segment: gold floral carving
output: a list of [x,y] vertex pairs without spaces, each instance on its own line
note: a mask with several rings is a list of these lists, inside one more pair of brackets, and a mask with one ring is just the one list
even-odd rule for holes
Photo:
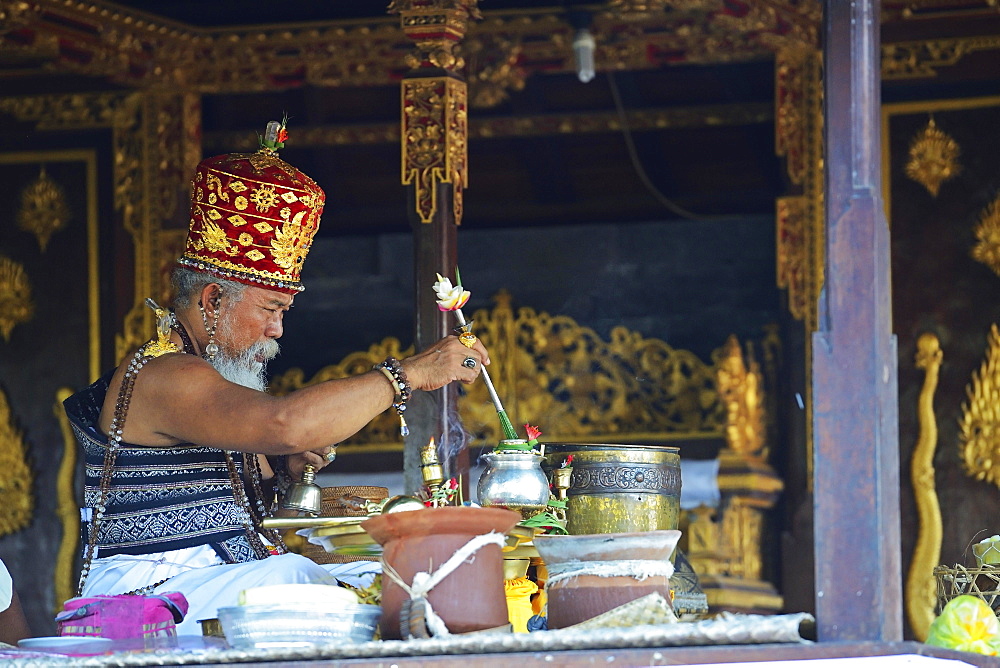
[[39,6],[34,2],[29,2],[22,0],[0,0],[0,36],[28,25],[39,11]]
[[808,239],[808,218],[809,202],[805,196],[779,197],[776,202],[777,287],[788,291],[788,309],[795,319],[803,319],[809,308],[808,279],[809,266]]
[[26,527],[31,520],[34,504],[32,489],[34,476],[27,463],[26,456],[26,449],[21,432],[17,429],[6,395],[0,390],[0,469],[4,472],[0,482],[0,536],[15,532]]
[[1000,333],[995,323],[988,334],[986,357],[979,370],[973,374],[971,382],[966,390],[967,402],[963,402],[960,423],[959,443],[960,456],[967,474],[976,479],[1000,486]]
[[467,123],[466,90],[464,82],[448,77],[407,79],[402,82],[403,109],[402,130],[402,185],[413,185],[415,189],[415,210],[422,223],[430,223],[437,211],[437,190],[440,183],[448,183],[453,188],[454,224],[460,224],[462,215],[462,195],[468,177],[467,166]]
[[8,343],[14,326],[29,321],[34,313],[35,306],[31,298],[31,286],[22,264],[0,255],[0,334]]
[[925,642],[930,625],[934,618],[937,599],[936,581],[932,570],[939,564],[943,531],[941,514],[936,489],[933,461],[937,445],[938,433],[933,403],[943,357],[938,338],[931,333],[924,333],[917,340],[916,366],[924,371],[924,380],[918,399],[917,411],[919,434],[911,459],[911,478],[918,515],[918,534],[906,581],[906,608],[908,620],[917,639]]
[[508,98],[511,92],[518,92],[524,88],[528,73],[519,64],[522,47],[515,37],[507,37],[501,33],[487,33],[480,35],[473,35],[463,43],[466,62],[466,79],[469,90],[469,101],[472,107],[485,108],[494,107]]
[[670,0],[609,0],[607,4],[612,10],[627,13],[656,13],[665,11],[666,8],[675,4]]
[[890,43],[882,45],[881,71],[883,79],[929,78],[936,76],[939,68],[953,66],[969,54],[978,51],[992,51],[1000,49],[1000,36],[995,35]]
[[971,252],[972,258],[986,265],[996,274],[1000,276],[1000,197],[996,197],[984,211],[974,229],[974,233],[977,241]]
[[803,65],[805,54],[800,51],[790,51],[786,50],[778,53],[775,69],[775,95],[776,99],[775,136],[775,153],[786,158],[786,171],[792,184],[800,186],[803,184],[807,167],[806,142],[808,108]]
[[479,0],[392,0],[387,11],[391,14],[399,14],[403,33],[416,44],[416,50],[404,59],[407,66],[413,69],[424,67],[436,67],[453,74],[464,67],[465,62],[456,52],[456,47],[464,37],[471,19],[481,18],[477,5]]
[[[621,128],[621,117],[616,113],[589,113],[585,115],[569,114],[524,115],[513,117],[469,118],[469,138],[486,138],[567,135],[616,132]],[[774,117],[772,105],[768,103],[703,105],[640,110],[627,113],[628,125],[634,131],[653,129],[734,126],[769,123]],[[334,126],[305,126],[296,128],[295,139],[305,145],[323,146],[360,145],[396,143],[400,140],[400,123]],[[204,139],[206,152],[212,153],[230,150],[250,150],[258,142],[256,131],[207,132]]]
[[175,214],[180,192],[187,192],[189,175],[199,157],[197,122],[199,103],[196,95],[186,94],[179,95],[153,91],[144,93],[103,93],[0,98],[0,110],[22,121],[33,122],[39,130],[108,128],[112,130],[113,173],[112,177],[114,204],[120,226],[132,237],[135,252],[133,304],[125,317],[121,333],[115,336],[116,360],[120,358],[146,341],[153,327],[152,312],[144,306],[144,299],[155,292],[156,267],[153,261],[153,239],[162,222]]
[[[455,47],[471,18],[479,17],[475,1],[393,2],[390,8],[402,17],[396,26],[391,19],[329,22],[271,28],[206,29],[152,20],[147,16],[86,1],[40,0],[32,4],[45,10],[25,16],[32,38],[2,45],[10,53],[47,57],[51,69],[108,78],[120,83],[169,90],[183,89],[205,93],[244,92],[302,85],[331,86],[389,85],[403,74],[401,63],[423,63],[458,73],[462,60]],[[638,11],[660,2],[630,3],[628,13],[612,8],[596,12],[591,29],[599,46],[595,55],[598,71],[649,69],[680,61],[698,63],[743,61],[767,56],[777,49],[797,45],[817,46],[820,3],[815,0],[751,0],[740,17],[724,11],[720,0],[672,0],[669,11]],[[542,10],[533,12],[487,11],[487,25],[475,34],[523,45],[519,62],[526,72],[572,72],[574,65],[571,46],[573,30],[562,11]],[[408,59],[403,32],[417,44],[417,52]],[[80,27],[71,33],[65,31],[66,24]]]
[[[473,313],[476,331],[495,359],[503,360],[492,378],[509,414],[519,421],[545,425],[546,433],[561,440],[611,438],[618,442],[682,439],[724,439],[727,414],[717,386],[717,369],[688,351],[674,349],[661,340],[647,338],[621,327],[614,329],[608,341],[569,318],[520,307],[515,314],[506,293],[499,294],[496,308]],[[280,394],[322,381],[365,372],[387,356],[409,355],[411,350],[401,350],[397,339],[388,339],[366,351],[352,353],[337,365],[326,367],[308,381],[298,368],[272,379],[271,390]],[[470,385],[458,401],[466,430],[487,443],[502,439],[496,413],[483,383]],[[345,444],[347,448],[364,445],[399,449],[398,421],[390,411]]]
[[748,355],[746,362],[737,338],[731,335],[719,352],[715,364],[719,396],[726,408],[727,418],[726,430],[728,447],[738,454],[748,458],[766,459],[768,454],[766,443],[766,423],[761,371],[758,363]]
[[62,527],[62,538],[57,555],[54,577],[55,601],[60,602],[65,601],[74,596],[77,583],[76,578],[78,574],[75,567],[76,555],[78,551],[80,528],[80,516],[75,490],[75,478],[77,458],[77,444],[67,415],[62,403],[73,394],[74,390],[64,387],[57,391],[53,412],[59,424],[63,442],[63,454],[57,474],[56,485],[57,500],[56,513]]
[[912,139],[909,149],[909,159],[904,170],[908,177],[924,186],[933,197],[937,196],[942,183],[956,176],[961,170],[961,166],[958,162],[960,148],[955,140],[937,127],[932,116],[925,128]]
[[42,167],[38,178],[26,187],[21,196],[21,206],[17,213],[17,220],[20,228],[33,234],[37,237],[42,253],[46,250],[47,244],[53,234],[65,226],[70,216],[70,211],[62,188],[46,174],[45,167]]

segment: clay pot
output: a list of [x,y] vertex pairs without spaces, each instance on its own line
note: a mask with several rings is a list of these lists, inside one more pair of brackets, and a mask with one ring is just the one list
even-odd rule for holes
[[[500,508],[444,507],[384,514],[364,521],[361,525],[384,548],[383,560],[395,569],[405,583],[410,584],[417,572],[432,573],[475,536],[495,532],[506,534],[522,519],[519,513]],[[498,627],[508,623],[502,554],[500,545],[486,545],[478,550],[472,558],[464,562],[429,592],[427,600],[452,633],[462,633]],[[383,575],[381,634],[384,639],[400,639],[400,609],[409,596],[389,575]]]
[[[681,535],[677,530],[609,534],[536,536],[533,541],[547,568],[550,582],[546,583],[548,599],[548,629],[564,628],[586,620],[629,602],[655,592],[670,600],[670,575],[673,570],[669,560]],[[586,574],[551,582],[556,573],[580,571],[600,567],[614,569],[617,563],[627,561],[634,563],[648,561],[650,571],[664,571],[641,579],[630,575],[604,575]]]

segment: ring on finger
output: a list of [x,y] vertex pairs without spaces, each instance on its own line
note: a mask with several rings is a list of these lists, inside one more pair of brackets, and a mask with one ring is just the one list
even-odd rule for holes
[[462,361],[462,366],[471,369],[475,369],[477,365],[476,359],[472,357],[467,357]]
[[328,462],[333,462],[336,458],[336,449],[332,449],[322,457]]
[[466,347],[471,348],[475,345],[477,339],[476,335],[470,332],[462,332],[458,337],[460,342]]

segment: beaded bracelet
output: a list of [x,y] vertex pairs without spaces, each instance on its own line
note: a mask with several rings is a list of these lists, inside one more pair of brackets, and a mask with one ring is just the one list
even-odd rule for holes
[[407,402],[411,394],[411,388],[399,361],[390,356],[380,363],[375,365],[372,369],[378,369],[384,374],[391,384],[395,394],[392,405],[400,419],[400,434],[405,437],[410,433],[404,417]]

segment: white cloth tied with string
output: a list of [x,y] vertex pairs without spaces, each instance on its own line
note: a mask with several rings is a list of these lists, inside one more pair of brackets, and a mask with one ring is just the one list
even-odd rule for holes
[[599,577],[631,577],[639,581],[643,581],[650,577],[660,576],[668,578],[673,574],[674,568],[670,560],[633,560],[589,561],[571,560],[569,561],[548,566],[549,576],[546,581],[546,586],[550,587],[555,583],[584,575],[591,575]]
[[504,534],[492,531],[489,533],[475,536],[457,551],[437,569],[432,573],[421,571],[414,574],[412,583],[408,585],[391,565],[384,561],[384,555],[382,560],[383,572],[395,582],[409,595],[411,600],[425,599],[425,620],[428,628],[433,636],[448,636],[450,632],[444,622],[433,609],[427,597],[429,592],[462,564],[470,560],[477,551],[487,545],[504,546],[506,538]]

